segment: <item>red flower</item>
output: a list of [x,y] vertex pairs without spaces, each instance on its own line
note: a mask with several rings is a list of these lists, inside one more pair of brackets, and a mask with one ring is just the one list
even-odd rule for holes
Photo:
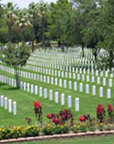
[[51,119],[52,118],[52,114],[48,114],[46,115],[48,119]]
[[66,115],[61,115],[61,119],[64,120],[66,119]]
[[109,104],[108,107],[108,111],[111,112],[112,112],[113,108],[112,110],[112,105]]
[[83,122],[86,120],[85,116],[81,115],[79,119],[82,123]]
[[59,125],[59,119],[58,118],[54,118],[53,121],[53,123],[57,125],[58,123]]
[[40,102],[36,101],[34,103],[34,107],[37,108],[41,108]]
[[67,109],[63,111],[65,113],[63,114],[68,114],[69,113],[69,109],[68,111]]
[[96,110],[97,110],[97,114],[98,114],[102,113],[104,109],[102,105],[100,104],[99,104]]

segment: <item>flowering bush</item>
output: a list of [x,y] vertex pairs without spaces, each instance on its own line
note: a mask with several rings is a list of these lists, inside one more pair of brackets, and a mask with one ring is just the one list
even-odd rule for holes
[[69,111],[71,110],[62,110],[64,111],[60,111],[59,114],[48,114],[46,115],[48,119],[52,119],[52,122],[57,125],[58,124],[64,125],[67,120],[68,122],[69,118],[71,120],[71,124],[73,124],[73,114]]
[[86,117],[83,115],[81,115],[79,119],[81,122],[85,122],[86,121]]
[[98,119],[100,123],[104,121],[105,116],[105,112],[104,107],[100,104],[99,104],[96,109],[97,113],[97,119]]
[[42,108],[40,102],[36,101],[34,103],[34,110],[36,117],[38,120],[39,121],[42,123]]

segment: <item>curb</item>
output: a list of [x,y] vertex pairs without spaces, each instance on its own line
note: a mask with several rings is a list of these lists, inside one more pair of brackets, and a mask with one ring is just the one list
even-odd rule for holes
[[39,140],[47,140],[54,139],[67,138],[82,137],[93,136],[97,136],[106,135],[104,136],[109,135],[113,135],[114,134],[114,130],[110,130],[112,131],[104,131],[100,132],[102,131],[89,132],[83,133],[79,133],[65,134],[52,135],[44,136],[33,137],[21,138],[14,139],[0,140],[0,144],[6,143],[10,143],[9,144],[11,143],[22,142],[32,141]]

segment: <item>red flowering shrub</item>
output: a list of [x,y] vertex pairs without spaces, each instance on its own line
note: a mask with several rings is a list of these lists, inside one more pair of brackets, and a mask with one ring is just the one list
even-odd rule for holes
[[105,112],[104,107],[100,104],[99,104],[96,109],[97,113],[97,119],[100,121],[98,122],[103,122],[105,116]]
[[34,107],[37,108],[41,108],[40,102],[36,101],[34,103]]
[[60,124],[65,124],[66,121],[70,119],[71,119],[71,123],[73,123],[73,114],[68,110],[63,110],[65,111],[60,111],[59,114],[48,114],[46,115],[48,119],[52,119],[52,122],[56,124],[58,124],[58,123],[56,123],[56,119],[59,119],[59,125]]
[[107,113],[108,111],[108,115],[112,120],[113,113],[113,109],[112,105],[109,104],[108,106]]
[[42,122],[42,108],[40,102],[36,101],[34,103],[34,110],[35,114],[38,119],[38,121]]
[[81,122],[85,122],[86,121],[86,117],[83,115],[81,115],[79,119]]
[[52,118],[52,114],[48,114],[46,115],[48,119],[51,119]]
[[59,118],[54,118],[53,121],[53,123],[57,125],[58,123],[59,125]]

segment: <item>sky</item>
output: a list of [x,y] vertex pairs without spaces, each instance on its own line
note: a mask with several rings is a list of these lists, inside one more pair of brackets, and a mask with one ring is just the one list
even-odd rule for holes
[[[9,2],[14,2],[12,3],[17,4],[18,7],[23,8],[27,8],[29,4],[29,3],[33,2],[37,3],[41,0],[1,0],[1,3],[6,4]],[[52,2],[56,2],[58,0],[43,0],[43,1],[48,3]]]

